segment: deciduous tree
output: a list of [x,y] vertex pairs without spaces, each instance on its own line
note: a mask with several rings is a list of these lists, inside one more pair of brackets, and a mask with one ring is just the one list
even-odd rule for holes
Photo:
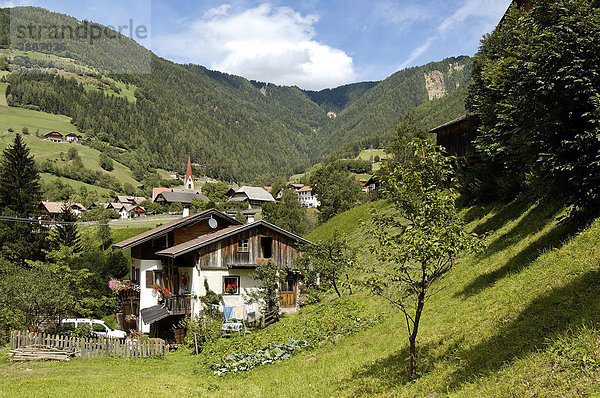
[[406,157],[402,162],[393,162],[385,166],[381,175],[382,189],[393,204],[393,212],[375,213],[370,229],[375,241],[370,249],[382,263],[382,267],[366,266],[367,274],[366,283],[373,293],[386,299],[400,310],[404,315],[409,336],[410,358],[410,377],[415,378],[417,374],[416,347],[418,332],[426,301],[435,292],[431,287],[454,266],[456,256],[462,252],[475,251],[481,242],[476,235],[467,232],[455,208],[457,193],[456,181],[451,164],[451,159],[443,155],[440,148],[427,141],[416,139],[408,143]]

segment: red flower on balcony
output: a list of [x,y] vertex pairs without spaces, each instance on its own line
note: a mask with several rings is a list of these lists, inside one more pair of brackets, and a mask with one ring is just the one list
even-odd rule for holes
[[166,288],[162,287],[159,285],[154,285],[153,288],[158,292],[162,294],[165,299],[169,299],[173,297],[173,295],[171,291]]

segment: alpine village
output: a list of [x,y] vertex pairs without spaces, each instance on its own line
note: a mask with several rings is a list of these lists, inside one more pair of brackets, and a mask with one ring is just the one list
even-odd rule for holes
[[[147,26],[137,26],[135,37],[106,23],[108,16],[139,22],[132,3],[110,1],[111,6],[62,1],[0,1],[0,108],[0,397],[345,397],[368,396],[439,397],[600,397],[600,3],[596,0],[415,1],[234,3],[153,1],[153,44],[144,41]],[[384,79],[371,78],[363,58],[374,64],[394,59],[393,73]],[[450,48],[470,55],[443,55]],[[386,34],[396,23],[398,37]]]

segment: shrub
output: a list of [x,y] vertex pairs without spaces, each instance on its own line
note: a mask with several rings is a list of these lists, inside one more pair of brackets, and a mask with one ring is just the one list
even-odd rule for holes
[[81,323],[83,324],[79,324],[73,333],[73,336],[83,338],[88,338],[93,337],[92,333],[92,329],[90,325],[89,324]]

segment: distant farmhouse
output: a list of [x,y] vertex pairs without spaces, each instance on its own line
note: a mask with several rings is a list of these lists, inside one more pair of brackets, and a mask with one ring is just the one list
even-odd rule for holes
[[45,135],[44,138],[46,141],[58,143],[63,143],[64,141],[64,137],[61,133],[54,131],[55,132],[51,132]]
[[189,191],[172,189],[174,190],[164,191],[160,193],[155,197],[154,202],[158,203],[165,206],[168,206],[174,203],[180,203],[185,207],[190,206],[194,200],[198,199],[208,203],[209,199],[198,191]]
[[364,184],[361,180],[361,184],[363,184],[362,192],[370,193],[378,191],[380,184],[379,180],[376,175],[375,175],[366,180],[364,180]]
[[58,143],[62,143],[66,142],[71,143],[78,143],[82,141],[83,137],[74,133],[70,133],[65,136],[61,132],[53,131],[43,136],[43,139],[50,142]]
[[141,197],[122,195],[118,195],[114,197],[114,203],[128,204],[132,204],[139,205],[145,201],[146,201],[146,197]]
[[317,196],[312,187],[308,186],[304,186],[297,191],[299,201],[302,206],[306,208],[316,208],[320,206],[320,202],[318,201]]
[[77,143],[81,142],[83,137],[74,133],[70,133],[65,136],[65,140],[70,143]]
[[114,197],[113,202],[106,204],[105,207],[107,209],[111,209],[117,212],[121,219],[127,219],[139,217],[145,215],[146,211],[140,204],[144,202],[147,199],[145,197],[141,197],[122,195],[118,195]]
[[144,208],[136,204],[126,203],[108,203],[105,208],[107,209],[111,209],[115,211],[119,214],[119,219],[127,219],[136,218],[145,215],[146,212]]
[[41,214],[41,219],[47,220],[56,221],[62,212],[65,207],[69,208],[73,214],[74,214],[78,217],[81,217],[83,213],[87,211],[86,207],[79,203],[70,203],[56,202],[42,201],[39,207]]
[[276,194],[276,200],[279,201],[282,199],[283,195],[285,189],[289,189],[293,191],[297,196],[298,200],[303,207],[308,208],[316,208],[320,206],[320,202],[318,201],[317,196],[313,188],[300,183],[290,181],[286,183],[286,187],[279,190]]
[[269,192],[262,187],[243,186],[236,190],[231,189],[227,194],[229,198],[228,202],[238,202],[243,203],[245,208],[250,209],[260,209],[265,204],[271,202],[275,202],[275,200]]

